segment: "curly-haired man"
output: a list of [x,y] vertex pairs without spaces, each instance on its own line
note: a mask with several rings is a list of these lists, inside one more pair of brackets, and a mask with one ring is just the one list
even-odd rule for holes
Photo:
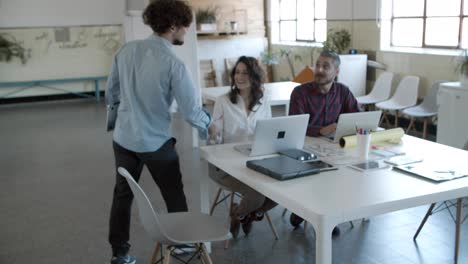
[[113,136],[113,146],[116,170],[116,179],[110,216],[109,241],[112,247],[112,264],[131,264],[136,263],[135,257],[128,255],[130,247],[129,238],[131,207],[133,195],[125,179],[118,174],[117,168],[121,166],[127,169],[137,182],[145,164],[163,195],[168,212],[188,211],[180,170],[179,159],[175,149],[175,140],[170,133],[171,121],[170,106],[175,98],[185,120],[198,129],[202,137],[206,137],[208,130],[213,131],[212,118],[203,111],[199,103],[199,96],[190,77],[190,73],[183,62],[177,57],[172,49],[172,45],[182,45],[188,28],[193,20],[192,10],[185,2],[178,0],[158,0],[150,3],[143,13],[143,20],[155,32],[146,39],[134,41],[125,44],[116,54],[108,80],[106,90],[106,103],[111,106],[119,105]]

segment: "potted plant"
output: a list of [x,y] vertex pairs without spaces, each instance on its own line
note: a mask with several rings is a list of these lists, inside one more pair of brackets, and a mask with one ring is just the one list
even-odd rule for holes
[[216,8],[212,8],[209,7],[205,8],[201,8],[197,9],[196,13],[197,29],[198,31],[203,32],[214,32],[217,30],[216,17]]
[[261,61],[262,64],[266,65],[266,69],[267,79],[268,82],[272,80],[273,78],[273,65],[278,65],[279,63],[279,58],[278,54],[275,53],[270,50],[266,50],[266,51],[260,53],[260,57]]
[[25,49],[18,41],[16,41],[14,37],[7,37],[10,35],[4,34],[0,34],[0,61],[3,61],[8,62],[12,60],[12,58],[16,57],[20,59],[23,65],[24,64],[25,64],[27,60],[28,60],[30,56],[29,55],[30,50]]
[[462,53],[458,58],[458,60],[456,68],[456,72],[458,73],[461,84],[462,83],[466,86],[468,87],[468,49],[464,49]]
[[292,54],[292,51],[289,49],[280,49],[280,56],[281,58],[285,58],[287,62],[291,73],[292,78],[293,80],[296,75],[295,69],[291,56],[294,55],[293,57],[294,61],[297,61],[302,62],[302,58],[300,55],[296,54]]
[[332,29],[328,30],[327,39],[323,44],[323,50],[326,51],[331,51],[335,52],[339,54],[343,54],[344,52],[349,46],[351,42],[351,34],[345,29],[340,30],[336,31]]

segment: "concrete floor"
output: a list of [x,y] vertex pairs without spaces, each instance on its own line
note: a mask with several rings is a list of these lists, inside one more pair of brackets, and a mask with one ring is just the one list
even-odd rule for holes
[[[54,102],[32,103],[0,106],[0,264],[25,263],[52,264],[75,263],[109,263],[111,252],[107,242],[108,220],[112,190],[114,182],[111,135],[104,130],[105,110],[103,103],[98,104],[91,100],[69,100]],[[347,223],[340,224],[342,234],[333,240],[333,264],[357,263],[362,264],[414,264],[423,263],[444,264],[453,263],[454,231],[455,227],[447,209],[431,217],[416,242],[411,239],[428,207],[424,206],[373,217],[368,221],[354,221],[354,229]],[[212,260],[216,263],[315,263],[315,242],[313,228],[293,230],[288,221],[289,213],[284,217],[280,216],[284,208],[279,206],[270,212],[281,239],[275,240],[266,222],[255,223],[252,233],[247,238],[242,235],[225,251],[222,243],[213,243]],[[199,180],[206,172],[206,164],[200,160],[197,150],[191,147],[189,134],[179,134],[187,126],[181,122],[175,124],[186,192],[191,210],[200,210],[200,193]],[[135,206],[131,232],[131,254],[136,255],[139,263],[148,263],[153,245],[139,223]],[[156,209],[165,211],[157,188],[145,170],[140,183],[152,200]],[[468,223],[464,222],[462,229],[459,263],[468,263],[467,236]],[[214,213],[221,219],[226,219],[227,211],[222,204]],[[215,186],[209,186],[210,198],[215,193]]]

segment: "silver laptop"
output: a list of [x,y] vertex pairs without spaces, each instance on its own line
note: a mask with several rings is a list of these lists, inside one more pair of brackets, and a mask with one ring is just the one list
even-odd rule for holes
[[356,134],[356,128],[360,128],[373,131],[377,130],[380,119],[382,112],[381,110],[377,111],[360,112],[352,113],[344,113],[339,116],[335,133],[325,136],[334,142],[334,143],[338,143],[342,137],[351,135]]
[[302,149],[304,142],[309,118],[309,114],[305,114],[301,115],[297,115],[271,118],[271,119],[258,120],[255,129],[253,143],[251,144],[245,144],[235,145],[234,148],[238,151],[249,156],[257,156],[271,154],[288,149]]

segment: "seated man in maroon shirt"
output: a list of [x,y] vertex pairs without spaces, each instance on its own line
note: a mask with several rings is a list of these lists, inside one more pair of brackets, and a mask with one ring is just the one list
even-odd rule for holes
[[[325,51],[320,54],[316,62],[314,72],[314,81],[302,84],[294,89],[291,95],[290,104],[289,115],[306,114],[310,114],[309,122],[306,135],[314,137],[330,135],[335,132],[338,118],[341,113],[359,112],[358,103],[348,87],[343,84],[336,82],[335,79],[339,72],[340,60],[339,55],[333,52]],[[292,213],[290,219],[291,224],[296,227],[304,220]],[[332,234],[337,236],[340,230],[336,226]]]

